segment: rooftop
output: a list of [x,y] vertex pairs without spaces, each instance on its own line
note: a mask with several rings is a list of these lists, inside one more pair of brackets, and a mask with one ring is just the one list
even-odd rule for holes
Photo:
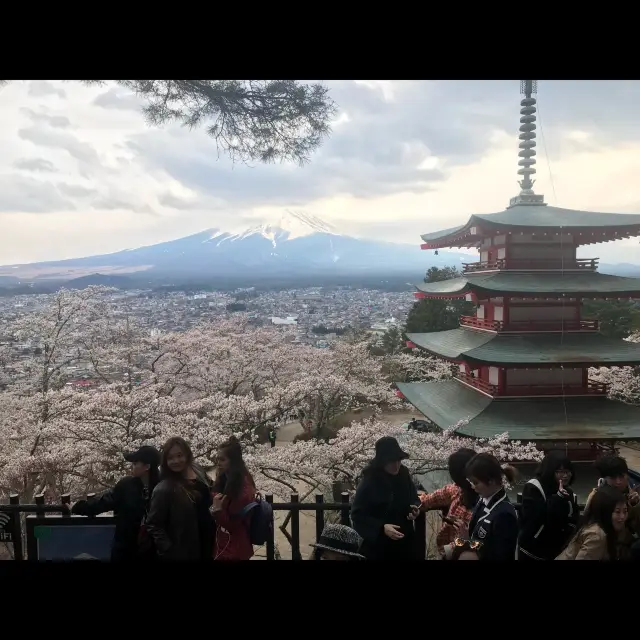
[[409,402],[440,428],[446,429],[464,419],[469,423],[457,430],[460,435],[478,438],[488,438],[508,431],[510,440],[575,440],[580,441],[603,440],[618,440],[623,441],[640,439],[640,408],[602,397],[578,398],[492,399],[454,380],[428,383],[397,383],[398,388]]
[[[479,226],[484,229],[498,231],[521,231],[530,230],[537,231],[546,230],[556,231],[561,228],[565,231],[582,233],[585,237],[576,239],[580,245],[600,241],[600,237],[593,239],[589,236],[597,230],[608,229],[617,230],[619,237],[640,235],[640,214],[627,214],[605,213],[567,209],[545,205],[526,205],[522,204],[511,207],[497,213],[472,215],[464,225],[422,235],[422,239],[428,243],[450,241],[454,244],[448,246],[475,246],[479,241],[481,234],[471,234],[471,228]],[[458,238],[462,244],[455,243]]]
[[452,360],[470,360],[507,365],[551,365],[566,364],[610,366],[640,364],[640,344],[606,337],[598,333],[537,333],[521,335],[509,335],[481,332],[471,329],[460,328],[451,330],[436,332],[407,334],[408,340],[438,356]]
[[640,297],[640,278],[632,278],[603,274],[587,271],[585,272],[529,273],[507,272],[496,272],[472,274],[443,281],[417,284],[416,288],[427,295],[439,297],[457,296],[473,291],[500,294],[534,294],[556,296],[581,295],[585,297]]

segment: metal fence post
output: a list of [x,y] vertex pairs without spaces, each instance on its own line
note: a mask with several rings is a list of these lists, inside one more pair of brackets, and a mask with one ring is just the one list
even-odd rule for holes
[[349,492],[341,492],[341,500],[342,504],[347,506],[341,509],[341,515],[340,524],[347,526],[351,526],[350,517]]
[[[271,561],[275,560],[275,511],[273,514],[272,526],[267,539],[266,543],[267,561]],[[273,504],[273,494],[266,494],[265,497],[266,503]]]
[[299,503],[299,494],[291,494],[290,500],[293,507],[291,514],[291,536],[292,560],[298,561],[302,559],[300,548],[300,527],[299,529],[300,510],[296,508]]
[[[20,561],[24,561],[23,539],[22,518],[22,514],[17,511],[12,514],[13,521],[12,524],[13,528],[12,533],[14,560]],[[10,505],[20,505],[20,499],[19,494],[10,494],[9,501]]]
[[[324,496],[321,494],[316,494],[315,498],[316,508],[315,516],[316,528],[316,538],[315,542],[318,543],[322,535],[322,532],[324,528],[324,511],[323,507],[324,501]],[[314,559],[319,560],[320,553],[318,549],[314,549]]]
[[[39,507],[44,506],[45,502],[45,493],[41,493],[35,496],[35,503],[37,507]],[[46,512],[42,510],[36,508],[36,514],[40,519],[40,517],[44,518],[46,516]]]
[[62,516],[65,517],[70,517],[71,515],[70,507],[71,503],[71,498],[70,494],[66,493],[68,494],[63,494],[61,497],[61,503],[64,505],[68,505],[69,508],[62,512]]

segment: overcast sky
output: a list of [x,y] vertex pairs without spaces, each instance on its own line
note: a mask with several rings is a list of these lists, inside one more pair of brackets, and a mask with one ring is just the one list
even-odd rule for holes
[[[210,228],[236,230],[278,217],[286,208],[311,213],[336,226],[343,233],[391,241],[420,243],[419,235],[464,222],[470,214],[502,211],[517,191],[517,140],[520,96],[518,81],[327,81],[339,109],[331,136],[306,166],[233,164],[225,157],[218,157],[214,141],[201,132],[178,127],[152,128],[145,124],[137,98],[116,86],[87,88],[71,82],[30,81],[13,83],[0,90],[0,265],[98,254],[169,240]],[[640,103],[640,81],[540,81],[538,97],[546,150],[539,134],[536,193],[543,193],[548,204],[567,208],[640,213],[640,120],[636,106]],[[582,254],[598,256],[605,262],[640,262],[638,239],[589,248]]]

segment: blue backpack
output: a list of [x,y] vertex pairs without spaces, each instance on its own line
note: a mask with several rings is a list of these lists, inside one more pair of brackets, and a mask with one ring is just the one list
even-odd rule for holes
[[273,530],[273,509],[271,504],[262,499],[261,494],[256,494],[256,500],[246,505],[236,516],[243,517],[249,515],[249,531],[251,544],[258,546],[264,545],[272,534]]

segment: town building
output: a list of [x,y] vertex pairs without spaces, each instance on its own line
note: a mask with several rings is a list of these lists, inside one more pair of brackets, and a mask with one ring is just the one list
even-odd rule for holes
[[602,449],[610,449],[622,441],[640,440],[640,408],[607,398],[606,385],[589,380],[588,368],[640,365],[640,344],[608,338],[599,333],[597,321],[582,318],[582,304],[587,299],[640,299],[640,278],[628,278],[598,273],[598,258],[577,259],[577,247],[640,236],[640,215],[603,213],[564,209],[546,205],[543,196],[534,194],[531,176],[535,173],[536,81],[523,81],[520,126],[520,194],[512,199],[504,212],[472,215],[462,226],[423,235],[422,250],[437,250],[444,247],[475,248],[480,252],[479,261],[463,265],[463,276],[444,281],[418,284],[415,297],[444,299],[463,298],[476,304],[476,315],[460,317],[460,327],[449,331],[407,335],[408,344],[459,365],[455,379],[428,383],[397,383],[398,391],[432,423],[444,429],[463,421],[459,434],[481,439],[508,432],[511,439],[537,443],[544,450],[562,448],[576,460],[593,460]]

